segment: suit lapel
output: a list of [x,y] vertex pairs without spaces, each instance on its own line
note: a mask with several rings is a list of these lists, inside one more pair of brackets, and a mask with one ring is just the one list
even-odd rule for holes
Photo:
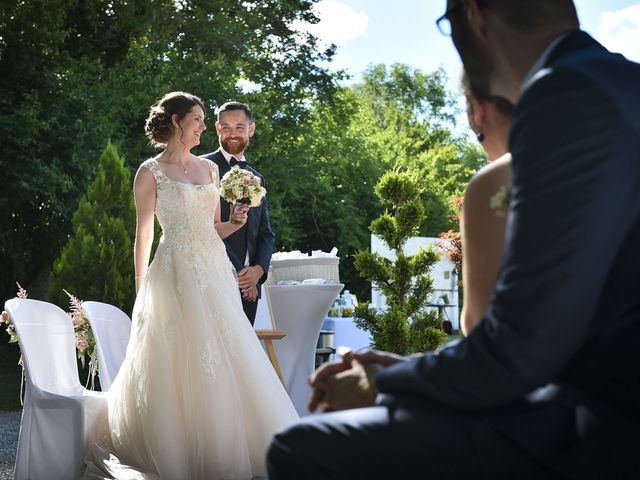
[[230,170],[230,167],[219,148],[216,152],[214,152],[210,159],[218,166],[219,172],[221,177]]
[[[258,227],[260,221],[261,215],[261,211],[262,205],[258,205],[260,206],[250,208],[248,218],[247,224],[247,228],[248,232],[254,232]],[[246,169],[250,171],[254,175],[259,178],[260,178],[259,174],[252,168],[247,165]],[[255,235],[248,235],[250,239]]]

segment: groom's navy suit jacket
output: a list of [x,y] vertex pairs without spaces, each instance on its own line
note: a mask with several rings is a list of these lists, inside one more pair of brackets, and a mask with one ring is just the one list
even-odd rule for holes
[[495,294],[480,325],[458,343],[380,371],[377,378],[378,389],[392,401],[395,396],[417,396],[478,415],[492,428],[513,440],[541,463],[572,478],[629,478],[627,469],[634,464],[637,476],[640,440],[640,66],[604,49],[586,33],[577,31],[567,35],[552,51],[544,67],[524,88],[513,115],[510,137],[514,176],[505,250]]
[[[266,196],[262,198],[261,205],[249,209],[248,220],[242,228],[225,238],[224,242],[230,259],[237,271],[245,267],[246,252],[248,254],[250,266],[261,265],[265,272],[259,281],[260,285],[266,281],[272,253],[275,236],[271,228]],[[230,167],[220,150],[203,156],[212,161],[218,166],[220,178],[229,171]],[[221,221],[229,221],[229,202],[220,197]],[[246,165],[246,169],[250,171],[260,179],[262,186],[266,188],[263,176],[253,168]],[[257,293],[260,297],[260,287]]]

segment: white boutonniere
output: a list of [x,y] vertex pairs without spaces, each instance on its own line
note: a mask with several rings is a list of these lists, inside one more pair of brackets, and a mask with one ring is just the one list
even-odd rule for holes
[[492,196],[490,200],[490,204],[491,208],[495,211],[497,216],[505,216],[508,210],[511,197],[511,184],[505,184],[500,187],[496,193]]

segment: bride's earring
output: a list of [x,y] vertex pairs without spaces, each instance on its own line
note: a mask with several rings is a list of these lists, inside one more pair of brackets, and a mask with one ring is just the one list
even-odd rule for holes
[[482,143],[485,139],[485,137],[484,133],[480,132],[476,135],[478,143]]

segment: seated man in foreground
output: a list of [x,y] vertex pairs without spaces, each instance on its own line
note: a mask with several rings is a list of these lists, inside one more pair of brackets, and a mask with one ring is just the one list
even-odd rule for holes
[[513,188],[502,267],[494,296],[481,323],[466,338],[437,352],[410,359],[380,352],[346,355],[343,362],[323,366],[311,381],[315,391],[309,407],[327,410],[368,407],[308,417],[274,436],[268,455],[270,479],[443,478],[627,478],[633,471],[640,445],[640,368],[636,352],[640,350],[640,156],[640,66],[609,52],[580,29],[572,0],[449,0],[442,21],[451,23],[452,37],[475,91],[509,99],[515,106],[509,146],[513,157]]

